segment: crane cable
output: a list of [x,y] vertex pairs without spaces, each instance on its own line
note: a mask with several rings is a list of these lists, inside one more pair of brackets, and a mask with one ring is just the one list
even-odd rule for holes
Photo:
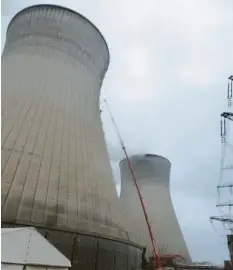
[[150,237],[154,255],[155,263],[156,261],[156,266],[158,270],[163,270],[163,269],[160,257],[156,247],[155,241],[151,227],[149,220],[148,214],[146,210],[145,204],[141,194],[141,192],[136,180],[135,174],[131,165],[127,151],[123,141],[116,123],[114,118],[110,110],[107,102],[105,98],[104,102],[106,106],[108,112],[110,116],[111,120],[113,124],[120,143],[121,145],[121,147],[125,155],[134,183],[136,187],[137,191],[141,204],[145,218],[147,225]]

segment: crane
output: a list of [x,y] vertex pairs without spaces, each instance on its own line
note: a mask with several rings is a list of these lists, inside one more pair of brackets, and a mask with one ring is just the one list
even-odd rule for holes
[[152,230],[149,219],[148,215],[143,198],[138,184],[137,185],[136,177],[134,172],[128,155],[127,150],[125,146],[122,138],[119,131],[118,127],[112,114],[110,110],[107,102],[105,98],[104,102],[106,106],[108,112],[110,116],[111,120],[113,124],[120,143],[122,149],[126,158],[128,165],[130,171],[135,185],[137,190],[137,191],[140,201],[145,218],[149,233],[153,250],[155,262],[156,262],[156,266],[157,266],[159,270],[163,270],[163,269],[160,257],[156,247],[156,245]]
[[[122,149],[126,158],[130,172],[136,188],[138,195],[142,208],[147,226],[150,238],[153,251],[154,259],[158,270],[163,270],[161,259],[156,247],[156,244],[154,236],[150,222],[148,213],[146,209],[146,206],[141,193],[133,168],[131,164],[127,150],[122,138],[115,120],[111,112],[107,102],[105,98],[104,101],[107,110],[109,114],[114,127],[118,138]],[[175,254],[167,255],[163,257],[174,259],[178,259],[177,258],[181,259],[185,262],[185,258],[181,255]]]

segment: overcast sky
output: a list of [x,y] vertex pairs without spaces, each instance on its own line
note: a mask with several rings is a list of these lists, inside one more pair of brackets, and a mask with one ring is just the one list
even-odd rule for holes
[[[17,0],[2,0],[2,44],[4,44],[5,33],[7,25],[14,14],[28,5],[44,3],[51,3],[63,5],[81,13],[88,18],[101,30],[109,45],[111,57],[111,63],[105,79],[102,91],[102,96],[106,97],[117,122],[121,133],[130,154],[135,154],[141,152],[148,152],[165,156],[172,162],[171,185],[171,192],[175,209],[193,260],[198,261],[209,261],[220,264],[229,257],[223,227],[215,222],[215,230],[209,222],[209,216],[219,214],[215,207],[217,199],[216,186],[219,180],[220,153],[219,122],[219,116],[222,110],[226,110],[227,78],[233,71],[233,0],[227,0],[109,0],[60,0],[55,1]],[[102,117],[116,184],[119,192],[120,184],[118,162],[124,157],[108,114],[105,109]],[[233,180],[233,175],[228,175],[227,181]]]

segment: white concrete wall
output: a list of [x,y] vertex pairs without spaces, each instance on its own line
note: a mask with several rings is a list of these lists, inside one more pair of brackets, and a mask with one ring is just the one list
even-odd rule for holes
[[[141,155],[131,157],[131,163],[136,176],[137,181],[144,200],[149,217],[158,250],[161,255],[174,254],[179,254],[187,258],[187,261],[190,261],[190,256],[174,211],[171,199],[169,187],[170,175],[170,169],[171,165],[169,161],[162,157],[154,155],[149,157]],[[148,251],[146,255],[151,256],[152,254],[152,247],[147,225],[145,219],[138,195],[135,185],[128,167],[127,160],[120,161],[121,177],[121,192],[120,201],[126,217],[129,217],[128,222],[128,228],[131,233],[131,237],[142,245],[146,245]]]
[[29,224],[68,230],[99,233],[109,236],[126,238],[118,206],[118,201],[105,143],[99,111],[99,93],[103,77],[108,67],[109,57],[107,46],[102,36],[92,24],[82,17],[70,11],[55,7],[50,6],[29,8],[17,15],[8,28],[6,43],[2,57],[2,221],[23,224]]

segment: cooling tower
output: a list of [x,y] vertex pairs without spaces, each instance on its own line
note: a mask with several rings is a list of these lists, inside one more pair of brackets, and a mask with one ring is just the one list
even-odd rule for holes
[[141,258],[141,248],[130,242],[123,223],[104,138],[99,109],[99,97],[102,81],[109,64],[109,53],[107,45],[102,35],[92,23],[79,14],[65,8],[49,5],[40,5],[27,8],[17,14],[12,20],[8,28],[4,50],[2,56],[2,226],[34,226],[73,262],[73,269],[128,269],[127,267],[138,266]]
[[[184,256],[189,263],[190,261],[190,256],[175,214],[172,203],[169,188],[171,163],[166,159],[160,156],[148,154],[144,155],[136,155],[131,157],[130,161],[143,197],[149,217],[157,248],[161,256],[175,254]],[[147,256],[152,256],[152,246],[144,216],[137,192],[126,159],[125,159],[120,162],[121,178],[121,194],[120,198],[121,204],[125,212],[125,216],[130,218],[128,221],[128,228],[131,233],[131,237],[133,238],[139,243],[147,246]]]

